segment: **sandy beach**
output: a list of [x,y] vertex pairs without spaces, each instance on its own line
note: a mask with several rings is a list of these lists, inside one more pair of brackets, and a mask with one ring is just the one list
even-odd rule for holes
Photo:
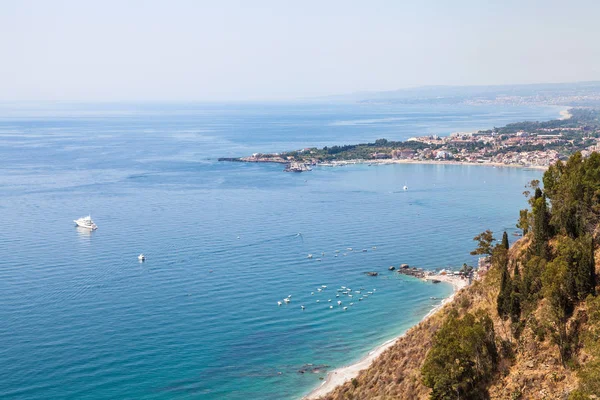
[[372,160],[368,160],[356,159],[358,160],[353,160],[334,162],[330,164],[327,163],[323,164],[317,164],[317,166],[323,167],[340,166],[350,164],[375,164],[379,165],[396,164],[421,164],[425,165],[429,164],[434,165],[453,165],[476,166],[485,166],[499,168],[507,167],[508,168],[524,168],[545,170],[549,167],[545,166],[527,166],[519,164],[508,164],[493,162],[480,163],[459,161],[422,160],[404,159],[392,159]]
[[[303,398],[303,400],[314,400],[329,393],[338,386],[350,380],[358,375],[360,371],[366,369],[384,352],[395,344],[397,340],[404,336],[404,333],[378,346],[357,362],[347,366],[338,368],[330,372],[320,386],[316,388]],[[454,287],[454,292],[428,313],[421,321],[425,320],[439,310],[444,305],[453,300],[456,292],[468,285],[468,281],[457,276],[447,275],[439,275],[428,275],[423,279],[430,280],[436,280],[450,284]]]
[[573,107],[569,107],[569,108],[560,111],[560,120],[564,120],[568,119],[572,117],[572,114],[570,113],[570,109]]

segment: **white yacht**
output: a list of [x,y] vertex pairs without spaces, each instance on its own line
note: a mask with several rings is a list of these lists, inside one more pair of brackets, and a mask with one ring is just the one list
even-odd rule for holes
[[96,230],[97,229],[97,225],[95,224],[91,218],[91,216],[87,215],[89,216],[78,218],[80,219],[74,220],[74,221],[77,226],[85,228],[92,230]]
[[408,186],[406,184],[403,186],[403,190],[406,191],[408,190]]

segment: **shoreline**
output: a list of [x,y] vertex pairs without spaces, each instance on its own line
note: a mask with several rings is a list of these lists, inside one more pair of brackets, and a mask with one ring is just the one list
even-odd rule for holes
[[549,166],[535,165],[509,164],[494,162],[478,163],[462,161],[449,161],[427,160],[398,159],[392,160],[388,159],[382,160],[368,160],[359,159],[355,160],[352,160],[329,163],[324,163],[316,164],[315,167],[336,167],[355,164],[371,164],[375,165],[398,164],[410,164],[433,165],[450,165],[473,166],[490,166],[496,168],[500,168],[504,167],[511,168],[522,168],[546,170]]
[[[379,345],[357,361],[349,365],[337,368],[328,373],[325,379],[321,384],[306,395],[302,397],[302,400],[314,400],[326,395],[332,391],[337,387],[354,378],[362,371],[370,367],[375,360],[383,353],[394,345],[400,339],[404,336],[409,329],[401,334]],[[468,285],[467,281],[456,276],[434,274],[425,276],[424,280],[435,280],[452,285],[453,289],[453,293],[436,306],[423,317],[415,326],[424,321],[436,313],[445,305],[451,302],[455,297],[456,293]]]

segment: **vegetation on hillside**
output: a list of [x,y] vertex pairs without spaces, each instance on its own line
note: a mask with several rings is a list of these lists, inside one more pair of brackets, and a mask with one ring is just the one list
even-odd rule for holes
[[[491,248],[492,233],[487,231],[473,238],[479,244],[473,254],[491,254],[493,268],[499,271],[500,281],[496,298],[496,311],[499,318],[510,323],[510,335],[507,339],[515,343],[507,354],[519,351],[518,341],[525,329],[534,330],[540,341],[548,339],[555,346],[558,358],[563,366],[579,371],[582,378],[582,386],[573,395],[579,399],[600,394],[592,380],[599,376],[597,361],[583,364],[577,357],[587,342],[588,354],[598,355],[598,347],[592,345],[600,332],[600,328],[593,325],[587,335],[582,335],[584,324],[575,315],[575,311],[583,307],[598,309],[599,302],[596,298],[595,241],[600,214],[600,154],[594,153],[588,158],[584,158],[578,152],[565,163],[559,162],[549,168],[543,177],[544,189],[535,181],[528,187],[534,191],[529,198],[530,210],[521,210],[518,224],[529,237],[529,248],[518,257],[507,258],[507,238]],[[438,382],[429,378],[432,359],[440,359],[437,355],[455,351],[456,343],[439,340],[444,333],[442,329],[437,334],[423,367],[424,384],[432,388],[431,399],[462,398],[457,394],[440,397],[437,393],[447,393],[448,388],[462,387],[473,382],[457,374],[443,374],[445,387],[440,391]],[[439,365],[439,371],[453,371],[452,358],[447,358],[445,365]],[[471,348],[486,345],[482,338],[478,344],[471,343]],[[478,339],[464,335],[460,339],[472,341]],[[600,320],[600,312],[592,316]],[[532,192],[526,190],[527,197]]]
[[456,298],[439,313],[414,328],[371,367],[354,380],[354,385],[344,385],[325,398],[331,399],[400,398],[428,398],[436,400],[501,398],[506,399],[560,399],[579,400],[600,398],[600,299],[597,280],[596,249],[600,234],[600,154],[593,153],[586,159],[578,153],[565,162],[558,162],[544,173],[543,182],[533,181],[525,191],[530,207],[520,211],[517,226],[523,230],[524,237],[509,247],[507,234],[498,243],[490,230],[474,237],[477,247],[472,253],[491,257],[491,267],[485,276],[457,294]]

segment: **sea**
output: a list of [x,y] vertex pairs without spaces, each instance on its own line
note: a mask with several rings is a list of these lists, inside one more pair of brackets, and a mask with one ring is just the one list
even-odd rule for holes
[[[443,106],[307,102],[270,104],[254,103],[208,104],[108,103],[0,104],[0,399],[298,399],[320,384],[330,370],[359,360],[376,346],[401,334],[453,292],[449,285],[428,283],[387,270],[403,263],[424,269],[459,268],[464,263],[475,264],[478,259],[469,255],[475,234],[490,228],[498,238],[505,229],[512,241],[519,209],[527,206],[522,193],[527,182],[542,177],[540,170],[449,165],[351,165],[343,167],[316,167],[309,173],[283,173],[283,165],[218,162],[218,158],[298,149],[306,147],[370,142],[380,138],[395,140],[488,128],[522,120],[549,120],[559,116],[557,107]],[[75,226],[72,220],[90,214],[99,228],[92,232]],[[366,276],[367,271],[378,271],[378,277]],[[351,288],[353,297],[342,293]],[[141,252],[147,261],[137,261]]]

